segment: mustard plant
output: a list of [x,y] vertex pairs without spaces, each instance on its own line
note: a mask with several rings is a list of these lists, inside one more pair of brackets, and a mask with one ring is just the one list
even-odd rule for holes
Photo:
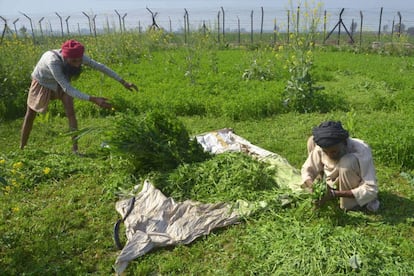
[[[289,44],[286,51],[287,56],[285,68],[289,71],[289,77],[283,93],[283,103],[288,110],[295,111],[302,113],[306,113],[320,110],[323,103],[323,96],[319,92],[324,88],[316,85],[312,75],[314,57],[312,52],[315,46],[315,41],[320,20],[320,5],[312,10],[305,1],[305,10],[301,13],[305,16],[300,17],[301,14],[299,6],[297,14],[291,13],[294,15],[292,21],[294,26],[294,30],[289,37]],[[299,22],[302,21],[302,29]],[[278,49],[283,49],[283,46]]]

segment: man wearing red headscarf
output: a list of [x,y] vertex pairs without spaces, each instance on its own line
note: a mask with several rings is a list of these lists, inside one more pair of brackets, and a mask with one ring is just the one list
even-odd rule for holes
[[[75,40],[68,40],[63,43],[60,50],[54,50],[45,52],[38,62],[32,74],[32,81],[27,100],[27,109],[22,128],[20,148],[23,149],[26,145],[37,113],[42,113],[46,112],[50,100],[58,99],[62,101],[66,115],[69,122],[69,129],[72,131],[77,130],[77,120],[75,115],[73,98],[89,101],[103,108],[111,108],[111,105],[106,98],[91,96],[78,90],[71,85],[71,80],[78,77],[81,74],[82,64],[86,65],[103,73],[121,83],[127,90],[137,90],[136,85],[125,81],[115,72],[106,66],[93,60],[84,54],[84,46],[79,42]],[[75,140],[73,140],[73,152],[78,154],[78,146]]]

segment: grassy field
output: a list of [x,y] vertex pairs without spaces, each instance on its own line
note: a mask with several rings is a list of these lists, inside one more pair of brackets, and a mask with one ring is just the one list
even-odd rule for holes
[[[125,275],[414,275],[414,130],[413,57],[398,47],[378,52],[356,50],[350,47],[313,48],[312,76],[315,85],[324,86],[323,95],[329,98],[327,111],[303,113],[285,109],[283,103],[283,91],[290,77],[286,62],[290,49],[260,45],[256,48],[216,46],[208,39],[182,47],[174,46],[167,36],[155,35],[149,38],[123,37],[82,38],[91,57],[108,65],[129,81],[136,83],[141,91],[132,94],[113,80],[87,69],[74,85],[86,93],[111,98],[116,110],[104,111],[87,102],[75,101],[80,128],[112,129],[119,113],[140,116],[157,108],[167,112],[183,123],[190,135],[228,127],[254,144],[284,156],[295,168],[300,168],[306,157],[306,140],[314,126],[327,119],[340,120],[353,136],[364,140],[372,146],[380,190],[381,209],[376,215],[355,212],[343,213],[334,203],[315,211],[309,200],[298,201],[290,207],[271,206],[243,220],[240,224],[217,230],[191,244],[156,250],[130,263]],[[31,70],[42,52],[60,45],[61,40],[52,40],[36,45],[20,41],[10,41],[0,46],[3,56],[0,62],[1,95],[0,110],[0,175],[3,179],[0,197],[0,275],[113,275],[113,266],[118,253],[112,239],[113,225],[119,217],[114,204],[122,195],[121,190],[129,190],[143,178],[131,175],[131,167],[126,157],[109,152],[100,146],[107,138],[106,131],[94,131],[79,139],[79,146],[85,157],[74,156],[70,151],[71,144],[67,132],[67,122],[60,102],[53,103],[48,113],[37,118],[27,148],[23,151],[18,149],[20,131]],[[355,270],[352,261],[357,256],[361,268]],[[15,53],[26,48],[22,55]],[[259,193],[253,189],[248,194]]]

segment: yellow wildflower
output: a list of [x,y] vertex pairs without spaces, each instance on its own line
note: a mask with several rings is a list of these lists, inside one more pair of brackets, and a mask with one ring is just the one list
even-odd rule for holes
[[5,164],[6,160],[4,159],[0,159],[0,165],[1,165]]
[[43,172],[46,176],[47,175],[50,173],[51,169],[49,167],[45,167],[43,170]]
[[20,211],[20,208],[18,207],[13,207],[12,210],[15,214],[16,213]]
[[20,161],[15,163],[14,162],[13,167],[15,169],[19,169],[23,167],[23,163]]

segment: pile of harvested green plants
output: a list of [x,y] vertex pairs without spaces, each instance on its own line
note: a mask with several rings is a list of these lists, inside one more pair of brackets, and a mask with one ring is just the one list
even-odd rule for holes
[[[205,202],[216,202],[220,201],[233,202],[241,199],[253,202],[262,200],[266,198],[275,201],[281,192],[286,193],[276,182],[277,169],[263,162],[259,162],[247,154],[239,152],[230,152],[214,155],[204,151],[202,145],[198,143],[196,139],[190,135],[182,122],[171,114],[160,110],[154,110],[140,116],[136,116],[132,114],[120,114],[114,117],[112,128],[108,128],[106,132],[107,138],[105,144],[113,158],[117,156],[125,159],[129,166],[124,167],[126,173],[130,173],[139,182],[149,179],[165,194],[181,201],[189,199]],[[129,188],[124,186],[123,190]]]

